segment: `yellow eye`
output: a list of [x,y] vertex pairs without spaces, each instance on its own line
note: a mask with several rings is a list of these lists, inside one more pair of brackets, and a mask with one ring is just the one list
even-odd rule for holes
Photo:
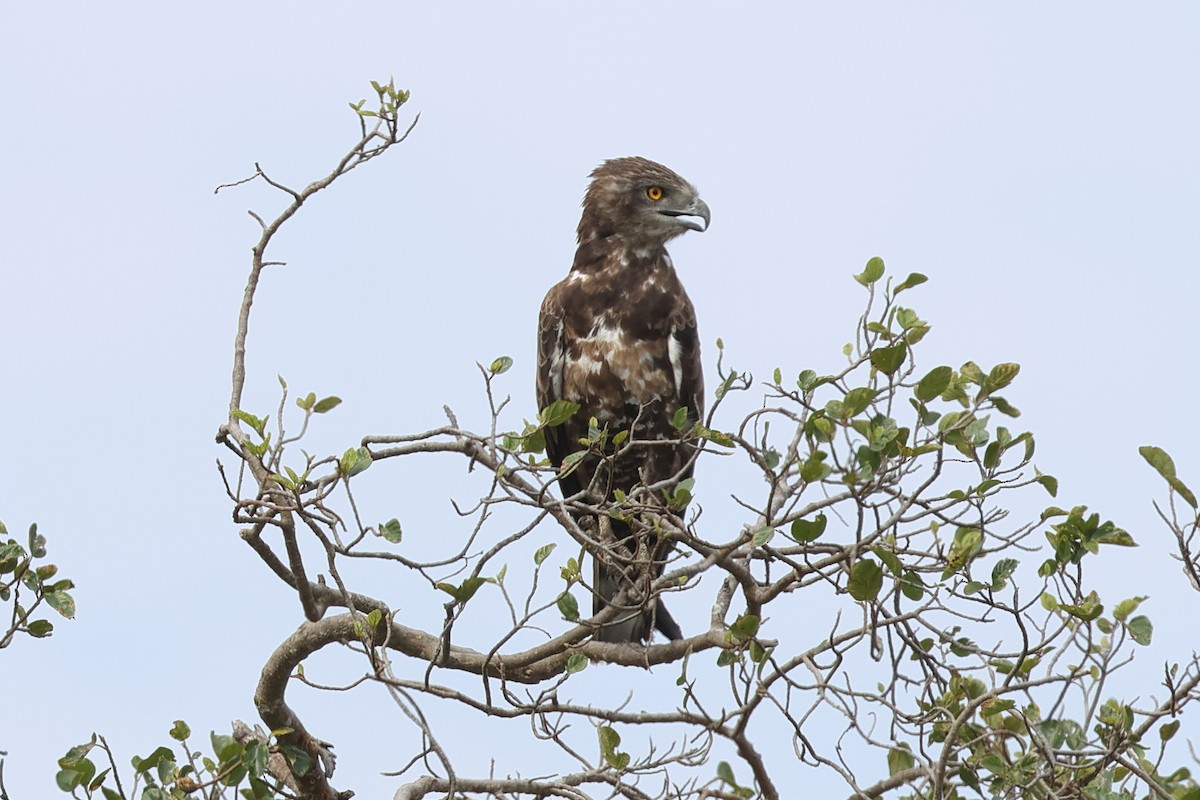
[[648,188],[646,193],[649,198],[654,201],[659,201],[663,196],[663,189],[656,185]]

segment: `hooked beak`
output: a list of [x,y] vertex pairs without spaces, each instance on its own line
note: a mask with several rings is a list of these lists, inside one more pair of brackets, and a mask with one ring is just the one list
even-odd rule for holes
[[683,208],[671,209],[663,209],[659,213],[677,219],[680,224],[689,229],[701,232],[706,230],[710,222],[710,210],[706,203],[699,198],[695,198],[690,204]]

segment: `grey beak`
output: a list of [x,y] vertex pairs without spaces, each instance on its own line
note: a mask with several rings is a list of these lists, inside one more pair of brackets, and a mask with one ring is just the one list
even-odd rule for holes
[[697,198],[685,208],[665,210],[659,213],[674,217],[683,225],[692,230],[703,232],[708,229],[711,217],[709,206],[701,199]]

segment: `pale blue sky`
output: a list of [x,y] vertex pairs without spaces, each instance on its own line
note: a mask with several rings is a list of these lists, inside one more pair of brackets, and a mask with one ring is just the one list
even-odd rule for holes
[[[278,199],[259,186],[212,194],[261,163],[275,178],[300,185],[324,174],[356,134],[346,101],[366,96],[368,81],[393,75],[423,119],[408,142],[305,207],[275,245],[289,267],[266,274],[251,333],[249,403],[262,412],[274,407],[277,372],[298,388],[347,400],[313,435],[313,448],[343,449],[364,433],[407,432],[440,424],[443,402],[483,428],[476,362],[507,353],[517,361],[505,384],[521,414],[532,415],[533,324],[542,293],[568,269],[585,176],[600,159],[637,153],[666,163],[697,185],[714,212],[711,231],[679,240],[671,252],[698,310],[709,373],[719,335],[735,365],[766,377],[772,369],[832,368],[861,308],[862,290],[848,277],[876,254],[896,273],[923,272],[931,278],[910,300],[932,325],[926,363],[1019,361],[1023,371],[1009,395],[1038,439],[1038,465],[1061,480],[1060,506],[1087,503],[1129,529],[1144,547],[1106,560],[1116,595],[1145,594],[1159,633],[1143,663],[1153,682],[1165,659],[1185,657],[1197,643],[1186,613],[1198,601],[1165,553],[1167,536],[1150,506],[1166,492],[1137,454],[1139,444],[1163,445],[1195,488],[1200,480],[1195,414],[1200,183],[1200,7],[1193,4],[1030,3],[718,4],[376,4],[340,11],[320,3],[10,4],[0,16],[0,97],[5,165],[0,207],[0,341],[4,341],[0,427],[0,516],[14,532],[37,520],[63,573],[78,581],[79,617],[46,642],[20,641],[0,655],[6,780],[13,797],[53,797],[54,759],[97,729],[126,757],[151,750],[178,716],[203,733],[255,715],[250,699],[264,657],[301,619],[297,603],[238,540],[216,472],[213,433],[224,418],[235,316],[257,227],[244,210],[272,211]],[[369,689],[355,697],[299,695],[295,702],[316,733],[339,745],[338,785],[388,797],[396,784],[375,774],[407,761],[412,730]],[[470,490],[455,462],[372,483],[380,512],[401,516],[413,537]],[[635,680],[674,686],[674,671]],[[701,621],[705,608],[675,614]]]

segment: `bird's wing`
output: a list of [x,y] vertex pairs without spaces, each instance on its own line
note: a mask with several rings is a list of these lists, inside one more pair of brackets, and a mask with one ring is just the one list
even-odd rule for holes
[[704,391],[702,365],[695,310],[687,295],[682,293],[671,318],[668,352],[679,404],[688,408],[688,420],[693,423],[702,421],[704,413]]
[[[538,410],[543,409],[555,401],[563,399],[563,384],[566,360],[566,344],[564,340],[564,309],[562,303],[562,284],[558,284],[548,292],[542,304],[539,317],[536,390]],[[545,429],[547,455],[554,466],[558,467],[567,454],[561,426]]]

